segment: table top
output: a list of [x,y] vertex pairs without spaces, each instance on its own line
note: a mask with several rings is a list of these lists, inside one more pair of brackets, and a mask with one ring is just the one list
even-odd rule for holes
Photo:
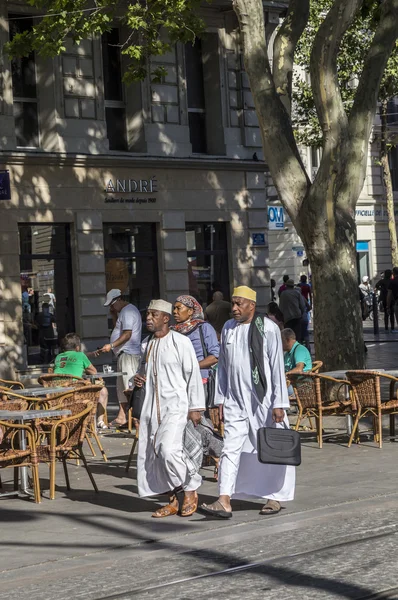
[[0,410],[0,420],[6,420],[10,419],[15,420],[26,420],[38,418],[49,417],[68,416],[72,414],[70,409],[64,409],[62,410],[34,410],[14,411]]
[[127,375],[127,373],[125,372],[110,372],[105,373],[99,372],[95,374],[89,374],[85,376],[91,379],[100,379],[110,378],[118,376]]
[[[339,370],[319,373],[320,375],[324,375],[336,378],[337,379],[341,378],[344,379],[346,378],[346,372],[349,370],[347,369],[343,370]],[[387,369],[377,368],[372,368],[370,367],[369,369],[365,369],[367,370],[380,373],[381,374],[385,374],[390,375],[394,377],[398,377],[398,369],[386,370]]]
[[12,390],[17,394],[21,396],[28,397],[36,397],[45,396],[48,394],[62,393],[66,393],[77,389],[73,387],[45,387],[41,386],[39,387],[31,388],[27,388],[19,390]]

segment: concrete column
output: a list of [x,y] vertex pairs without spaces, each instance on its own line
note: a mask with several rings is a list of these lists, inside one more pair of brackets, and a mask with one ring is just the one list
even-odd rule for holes
[[104,250],[102,215],[97,212],[78,211],[75,216],[76,222],[76,262],[78,271],[74,281],[74,289],[76,312],[76,330],[82,337],[87,348],[91,351],[109,341],[107,315],[108,309],[103,306],[106,294]]
[[189,294],[189,281],[187,267],[187,256],[185,226],[185,216],[183,211],[165,211],[162,216],[161,246],[160,253],[163,263],[159,263],[163,268],[163,285],[160,286],[165,290],[166,300],[173,302],[179,294]]

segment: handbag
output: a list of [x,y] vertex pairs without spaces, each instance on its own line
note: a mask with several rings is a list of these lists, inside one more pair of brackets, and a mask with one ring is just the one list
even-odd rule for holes
[[[208,377],[206,385],[206,408],[215,408],[214,402],[216,389],[216,373],[217,365],[215,365],[208,370]],[[204,358],[206,358],[209,354],[205,345],[204,340],[203,333],[200,325],[199,328],[199,332]]]
[[284,428],[266,427],[259,428],[257,435],[257,450],[259,463],[292,466],[299,466],[301,463],[301,447],[300,436],[298,432],[287,427],[284,422]]

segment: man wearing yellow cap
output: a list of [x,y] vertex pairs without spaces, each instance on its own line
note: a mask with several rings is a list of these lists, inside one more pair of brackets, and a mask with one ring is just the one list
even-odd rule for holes
[[285,411],[289,406],[286,384],[281,336],[278,326],[266,316],[256,313],[256,292],[245,285],[234,289],[232,300],[232,319],[227,322],[222,330],[220,354],[218,364],[218,383],[215,402],[223,407],[225,430],[224,444],[219,467],[219,499],[210,505],[203,504],[200,509],[207,514],[222,518],[232,517],[231,497],[247,499],[263,498],[267,501],[261,510],[261,514],[274,514],[282,509],[280,503],[294,499],[295,468],[290,466],[266,465],[258,462],[256,444],[258,429],[265,426],[283,427],[288,422]]

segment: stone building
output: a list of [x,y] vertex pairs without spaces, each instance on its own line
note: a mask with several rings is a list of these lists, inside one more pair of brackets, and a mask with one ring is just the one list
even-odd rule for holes
[[[172,301],[181,293],[191,293],[207,303],[215,290],[221,290],[228,299],[234,284],[248,284],[257,290],[260,309],[269,301],[266,199],[260,135],[253,102],[239,49],[236,18],[229,1],[220,0],[203,10],[208,33],[194,46],[177,45],[172,52],[155,60],[168,71],[160,84],[147,81],[127,87],[122,83],[123,59],[116,45],[127,36],[125,30],[115,28],[101,39],[86,40],[76,47],[69,42],[65,54],[52,60],[33,56],[11,61],[3,57],[0,99],[0,192],[2,215],[0,222],[1,283],[0,340],[2,372],[47,363],[57,351],[59,337],[75,329],[84,339],[87,349],[93,350],[108,339],[110,323],[103,304],[106,291],[116,287],[143,312],[152,297],[162,297]],[[32,15],[24,3],[0,0],[1,42],[32,25]],[[264,2],[269,32],[275,28],[285,2]],[[11,195],[7,199],[8,175]]]

